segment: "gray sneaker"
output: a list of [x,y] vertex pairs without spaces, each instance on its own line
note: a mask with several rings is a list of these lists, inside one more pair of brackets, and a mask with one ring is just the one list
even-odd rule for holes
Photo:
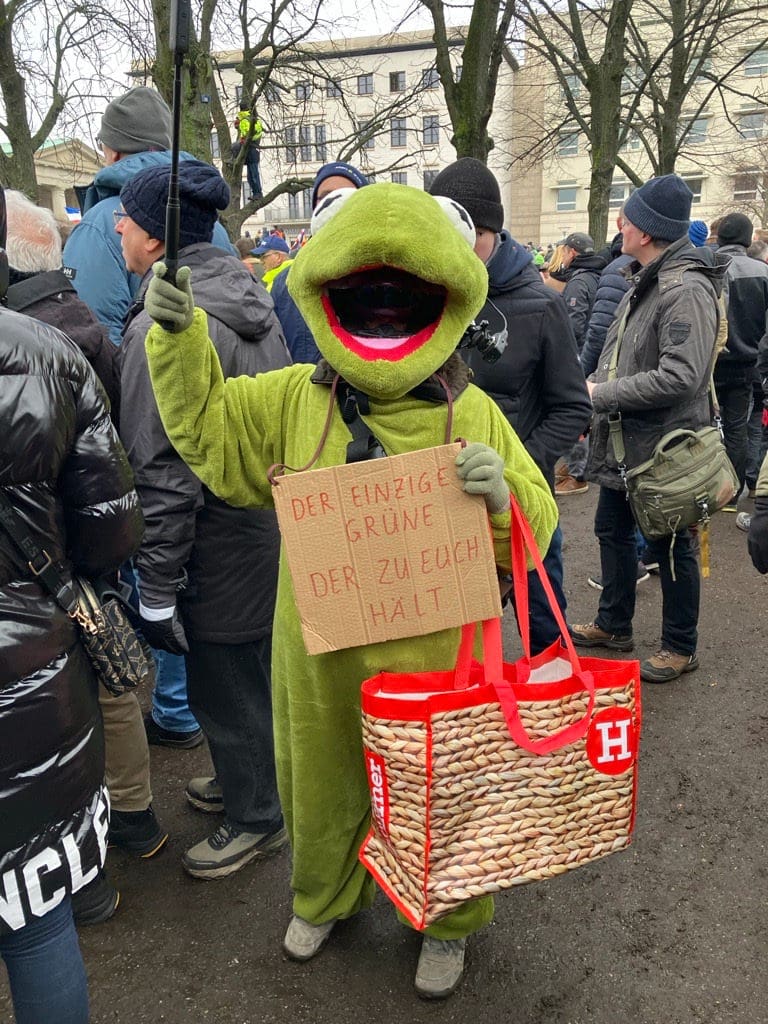
[[319,953],[326,943],[336,922],[336,918],[321,924],[315,925],[298,916],[294,915],[289,924],[283,942],[283,950],[290,959],[299,962],[308,961]]
[[466,939],[439,940],[425,934],[418,963],[415,984],[416,991],[419,996],[426,999],[441,999],[451,995],[458,985],[463,973]]
[[268,834],[257,834],[243,831],[225,821],[213,835],[192,847],[182,856],[182,865],[187,872],[194,877],[206,879],[213,879],[227,876],[237,871],[256,857],[273,855],[285,846],[288,840],[284,826]]
[[223,792],[215,777],[197,777],[190,780],[186,788],[186,796],[189,803],[197,809],[209,813],[223,813],[224,809]]
[[735,522],[738,529],[748,533],[750,529],[752,515],[750,513],[742,512],[738,512]]

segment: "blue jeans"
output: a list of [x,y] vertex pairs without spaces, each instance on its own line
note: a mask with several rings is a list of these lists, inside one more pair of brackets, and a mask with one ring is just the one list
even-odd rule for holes
[[[595,517],[595,533],[599,541],[603,589],[595,622],[600,629],[616,635],[631,635],[636,593],[637,553],[636,524],[624,491],[601,487]],[[679,654],[692,654],[696,652],[700,591],[700,580],[696,541],[689,529],[675,534],[673,553],[675,577],[673,581],[670,557],[670,537],[646,541],[646,556],[649,561],[658,562],[662,593],[662,647]]]
[[[181,732],[195,732],[199,726],[188,706],[185,662],[182,656],[151,648],[156,664],[156,679],[152,697],[152,716],[157,725],[164,729]],[[138,615],[139,599],[136,573],[132,563],[126,562],[120,569],[120,579],[131,587],[129,601]]]
[[715,375],[715,388],[721,414],[725,448],[739,479],[739,494],[744,485],[748,452],[748,417],[752,392],[752,382],[746,378],[746,370],[720,380],[716,368]]
[[194,732],[200,727],[188,704],[187,677],[184,657],[159,650],[152,649],[157,668],[155,685],[152,695],[152,718],[162,729],[181,732]]
[[86,975],[73,919],[71,900],[67,898],[41,918],[34,918],[25,928],[0,938],[0,953],[7,968],[16,1020],[16,1024],[87,1024],[89,1017],[88,997]]
[[271,635],[263,639],[241,644],[214,644],[188,637],[190,649],[187,659],[187,679],[190,705],[208,741],[217,781],[222,787],[225,813],[228,822],[248,832],[267,833],[279,828],[282,822],[275,772],[271,695]]
[[248,184],[251,196],[262,196],[262,187],[260,179],[260,151],[255,145],[251,144],[246,155],[246,167]]
[[[560,638],[560,631],[550,607],[549,601],[536,571],[528,572],[528,586],[531,653],[536,655]],[[542,560],[554,592],[557,602],[565,617],[567,604],[563,589],[562,532],[559,524],[555,530],[549,548]],[[511,598],[514,608],[514,597],[512,591]]]

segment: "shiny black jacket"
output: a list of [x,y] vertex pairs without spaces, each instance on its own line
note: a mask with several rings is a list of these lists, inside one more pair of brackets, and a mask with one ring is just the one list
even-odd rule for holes
[[[95,680],[72,623],[40,586],[4,530],[0,529],[0,875],[5,881],[5,900],[0,902],[0,932],[20,926],[49,908],[55,892],[76,890],[102,858],[107,815],[103,795],[103,743]],[[0,485],[34,539],[62,568],[93,577],[116,568],[138,547],[144,525],[127,460],[107,411],[104,391],[75,344],[59,332],[31,318],[0,308]]]

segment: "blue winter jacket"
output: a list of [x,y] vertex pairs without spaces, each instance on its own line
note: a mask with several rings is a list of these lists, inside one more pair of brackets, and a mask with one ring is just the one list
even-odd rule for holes
[[274,279],[270,293],[274,303],[275,312],[282,327],[290,354],[294,362],[316,364],[321,357],[312,334],[288,290],[289,269],[286,273],[280,274]]
[[[82,203],[83,217],[66,242],[63,254],[64,273],[69,277],[79,296],[107,328],[114,345],[120,345],[123,322],[139,286],[140,277],[127,271],[122,253],[120,239],[116,231],[113,213],[120,205],[119,194],[122,187],[138,173],[152,166],[171,163],[171,151],[148,151],[127,156],[100,170],[86,190]],[[211,241],[229,253],[237,255],[222,224],[216,223]],[[182,152],[179,159],[192,159],[190,154]]]
[[580,357],[584,373],[587,378],[596,370],[609,327],[614,318],[616,309],[623,295],[630,287],[629,281],[621,271],[632,262],[632,257],[625,254],[618,254],[603,270],[599,279],[588,324],[585,342]]

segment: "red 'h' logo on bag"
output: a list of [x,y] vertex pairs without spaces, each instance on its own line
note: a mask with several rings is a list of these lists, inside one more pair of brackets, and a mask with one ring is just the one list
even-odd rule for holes
[[595,714],[590,724],[586,739],[586,751],[588,759],[596,770],[607,775],[618,775],[627,770],[634,762],[637,751],[637,733],[631,712],[624,708],[606,708]]
[[389,843],[389,820],[390,816],[388,784],[384,759],[380,755],[365,749],[365,760],[368,777],[373,816],[377,827],[382,837]]

